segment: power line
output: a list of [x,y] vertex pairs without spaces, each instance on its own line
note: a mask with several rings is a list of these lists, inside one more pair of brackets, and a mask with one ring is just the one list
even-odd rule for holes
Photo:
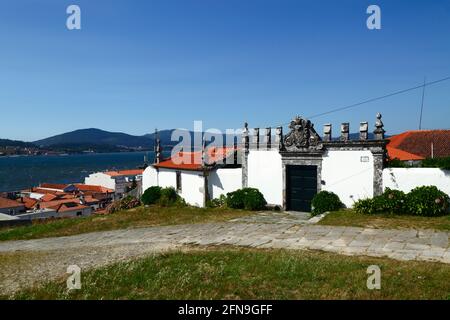
[[450,80],[450,76],[441,79],[426,83],[426,82],[420,85],[405,89],[401,90],[381,96],[362,101],[357,103],[341,107],[325,112],[310,116],[309,118],[315,118],[332,113],[352,108],[365,104],[372,102],[390,97],[401,94],[421,88],[425,88],[425,87],[449,80]]
[[[397,91],[370,99],[364,100],[360,102],[332,109],[328,111],[310,116],[306,119],[311,119],[316,118],[333,113],[349,109],[363,105],[369,103],[387,98],[422,88],[425,89],[426,86],[430,86],[438,83],[450,80],[450,76],[443,78],[434,81],[428,82],[424,81],[424,83],[420,85]],[[277,126],[283,126],[291,123],[289,122],[283,123]]]
[[424,103],[425,91],[426,76],[424,79],[424,84],[422,93],[421,108],[420,113],[419,126],[419,130],[421,130],[422,126],[422,119]]

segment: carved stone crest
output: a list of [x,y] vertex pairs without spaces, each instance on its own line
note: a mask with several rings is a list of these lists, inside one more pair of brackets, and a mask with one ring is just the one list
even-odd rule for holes
[[296,116],[291,122],[289,126],[290,131],[284,138],[284,146],[287,151],[295,151],[307,149],[320,149],[322,148],[320,136],[317,133],[314,128],[314,125],[309,120],[301,118],[300,116]]

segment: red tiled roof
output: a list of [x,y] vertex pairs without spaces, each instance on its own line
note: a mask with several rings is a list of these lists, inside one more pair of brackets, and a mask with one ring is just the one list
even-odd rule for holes
[[44,183],[40,185],[40,188],[48,189],[63,190],[69,185],[65,184],[56,184]]
[[431,157],[433,152],[433,157],[437,158],[450,156],[450,130],[414,130],[412,131],[408,131],[398,135],[389,138],[389,143],[387,146],[388,154],[391,159],[397,158],[400,160],[420,160]]
[[134,169],[132,170],[110,171],[104,173],[112,177],[119,176],[127,176],[138,175],[142,175],[144,170],[142,169]]
[[114,190],[100,186],[89,185],[83,184],[75,184],[75,187],[79,190],[84,192],[88,191],[92,192],[105,193],[110,193],[114,192]]
[[58,213],[61,212],[65,212],[78,210],[82,210],[87,208],[89,207],[75,202],[67,202],[69,203],[65,203],[58,205],[53,206],[48,208],[56,210]]
[[57,195],[48,193],[49,194],[45,194],[42,198],[39,199],[42,201],[46,202],[54,200],[58,198],[58,196]]
[[34,199],[27,197],[22,197],[21,199],[21,203],[23,203],[27,209],[31,209],[35,206],[38,201],[35,199]]
[[40,202],[40,208],[53,208],[56,206],[58,206],[65,203],[80,203],[80,201],[81,200],[72,198],[73,199],[61,199],[52,201],[44,202]]
[[[192,170],[197,171],[202,170],[202,151],[197,151],[195,152],[180,152],[168,159],[164,160],[159,163],[153,165],[153,167],[158,168],[163,168],[183,170]],[[222,147],[220,148],[214,147],[207,149],[207,164],[213,164],[222,161],[231,155],[235,151],[235,147]]]
[[17,201],[5,198],[0,197],[0,208],[12,208],[16,207],[25,206],[21,203],[20,203]]

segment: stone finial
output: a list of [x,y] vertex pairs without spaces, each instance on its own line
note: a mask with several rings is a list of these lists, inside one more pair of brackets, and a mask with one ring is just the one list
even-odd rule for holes
[[256,147],[256,149],[259,149],[260,133],[260,129],[258,128],[254,128],[254,135],[253,140],[254,138],[253,142]]
[[332,139],[332,125],[330,124],[326,124],[324,125],[323,134],[324,132],[323,140],[326,141],[331,141]]
[[243,136],[242,137],[242,142],[244,149],[244,151],[248,151],[249,147],[249,133],[248,124],[246,121],[244,124]]
[[384,125],[381,119],[382,117],[381,113],[377,113],[377,119],[375,125],[374,136],[375,140],[384,140],[385,138],[385,134]]
[[282,150],[283,148],[283,128],[280,126],[276,128],[276,132],[275,141],[277,145],[279,150]]
[[349,135],[350,125],[347,121],[347,123],[342,123],[341,126],[341,138],[340,136],[341,141],[348,141],[349,139]]
[[154,161],[156,164],[161,162],[162,160],[162,152],[163,150],[161,146],[161,142],[159,136],[158,130],[156,129],[155,128],[155,133],[154,137],[155,137],[154,149],[155,155],[155,159]]
[[271,147],[271,128],[269,127],[265,129],[265,141],[267,149],[270,149]]
[[368,122],[361,122],[360,125],[360,132],[359,136],[360,140],[367,140],[368,138]]

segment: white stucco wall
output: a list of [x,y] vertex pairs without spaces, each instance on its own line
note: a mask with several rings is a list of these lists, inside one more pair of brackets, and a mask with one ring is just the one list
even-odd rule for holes
[[326,184],[322,184],[322,190],[330,191],[336,193],[344,204],[348,207],[352,207],[353,203],[359,199],[370,198],[373,196],[373,192],[374,162],[372,153],[369,151],[328,151],[323,155],[322,170],[322,181]]
[[251,150],[248,155],[248,187],[258,188],[264,196],[268,204],[281,206],[283,203],[282,191],[283,193],[282,168],[282,163],[281,156],[278,151]]
[[[181,192],[179,192],[180,196],[183,197],[188,204],[201,207],[203,206],[203,192],[204,182],[202,173],[194,171],[181,171]],[[152,167],[147,167],[143,174],[143,192],[151,186],[159,186],[163,188],[170,187],[176,188],[176,170],[165,169],[161,168],[157,170]]]
[[383,170],[383,188],[389,187],[390,188],[408,192],[419,186],[428,186],[433,185],[450,195],[450,171],[437,168],[387,168]]
[[201,173],[193,171],[181,171],[181,191],[180,196],[184,198],[187,203],[194,206],[203,207],[204,203],[203,189],[204,187],[204,178]]
[[158,179],[158,185],[163,188],[170,187],[176,188],[176,171],[172,170],[160,169],[158,171],[158,176],[157,181]]
[[142,190],[144,191],[153,186],[157,186],[158,184],[158,174],[156,169],[151,166],[149,166],[144,170],[142,180]]
[[210,173],[209,180],[209,190],[211,199],[215,199],[220,197],[221,195],[225,195],[228,193],[242,188],[242,168],[222,168],[214,171]]
[[111,189],[116,190],[116,181],[110,176],[104,173],[98,172],[96,173],[90,174],[89,176],[85,178],[85,184],[89,185],[102,186]]

